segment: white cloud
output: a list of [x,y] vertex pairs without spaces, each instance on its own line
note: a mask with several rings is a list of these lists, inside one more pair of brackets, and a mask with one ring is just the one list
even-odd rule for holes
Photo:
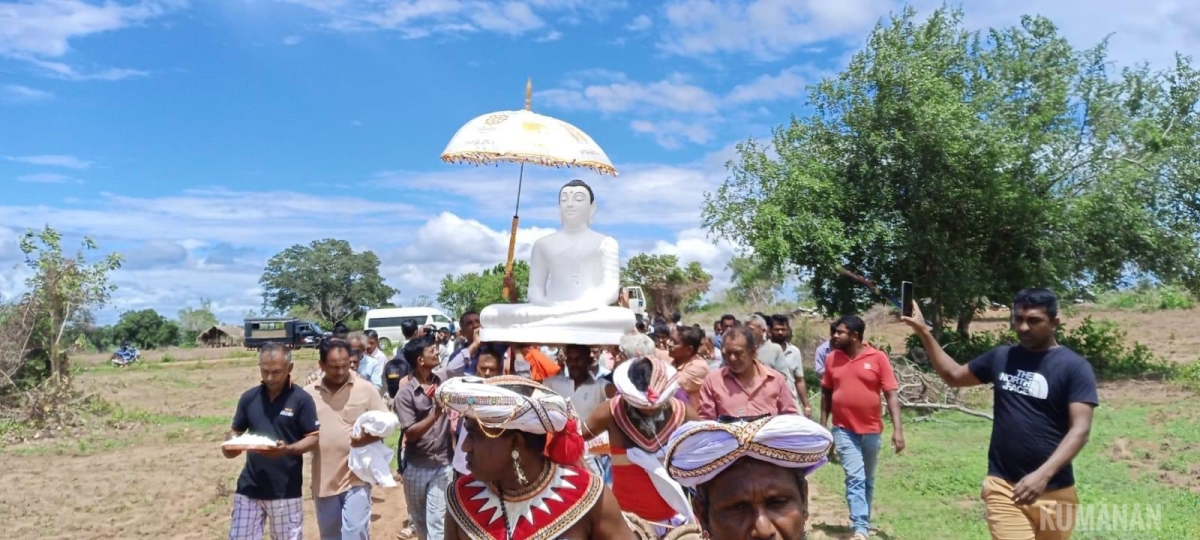
[[712,140],[714,135],[703,123],[688,123],[676,120],[671,120],[657,123],[643,120],[633,120],[630,125],[633,130],[638,133],[653,135],[658,144],[667,149],[677,149],[682,147],[685,140],[697,144],[705,144]]
[[79,183],[83,183],[65,175],[53,173],[36,173],[26,175],[18,176],[16,180],[23,183],[44,184],[62,184],[70,182]]
[[[37,228],[49,223],[66,233],[88,234],[120,241],[215,239],[248,246],[274,246],[304,242],[327,237],[353,238],[363,234],[394,235],[402,231],[402,223],[422,220],[428,215],[409,205],[355,197],[282,191],[268,192],[233,191],[219,189],[187,190],[180,195],[152,197],[126,196],[103,192],[91,205],[73,207],[0,205],[0,223],[23,228]],[[354,215],[344,219],[330,218],[347,214]]]
[[144,0],[129,5],[108,1],[98,5],[80,0],[49,0],[51,1],[7,3],[0,5],[0,54],[58,57],[68,53],[70,40],[101,32],[112,31],[158,18],[187,5],[185,0]]
[[653,22],[650,17],[644,14],[641,14],[636,17],[626,25],[626,29],[631,31],[638,32],[644,31],[652,28]]
[[728,268],[728,261],[743,250],[723,239],[715,240],[711,239],[704,230],[697,228],[689,228],[678,232],[674,242],[659,240],[648,250],[651,254],[662,255],[678,255],[681,266],[697,261],[713,278],[710,287],[710,295],[729,288],[731,280],[731,273]]
[[6,160],[15,162],[45,166],[54,166],[75,169],[89,169],[93,164],[93,162],[81,159],[71,155],[33,155],[29,156],[5,156]]
[[892,6],[890,0],[849,0],[838,2],[783,0],[757,0],[750,2],[727,0],[673,0],[665,7],[665,23],[659,47],[666,52],[683,56],[704,56],[719,53],[742,53],[761,59],[777,59],[803,46],[830,40],[859,40]]
[[181,243],[168,240],[151,240],[142,243],[133,248],[122,253],[124,261],[122,266],[133,269],[149,268],[167,266],[177,266],[188,260],[188,250]]
[[[1148,0],[1140,2],[1131,2],[1123,0],[1062,0],[1054,2],[1036,2],[1032,0],[978,0],[965,6],[966,25],[974,29],[1019,25],[1021,14],[1041,14],[1052,20],[1062,35],[1068,38],[1074,47],[1091,47],[1111,34],[1108,50],[1109,57],[1122,66],[1148,61],[1160,68],[1173,67],[1176,50],[1192,56],[1200,55],[1200,7],[1193,2],[1174,0]],[[940,1],[925,0],[917,4],[921,14],[927,14],[941,5]]]
[[741,104],[757,102],[765,102],[797,98],[803,95],[806,85],[820,78],[821,74],[814,69],[797,66],[792,66],[781,71],[776,75],[764,74],[747,83],[734,87],[725,98],[727,102],[734,104]]
[[10,103],[28,103],[52,100],[54,97],[54,93],[20,85],[13,85],[11,84],[0,87],[0,96],[3,96],[3,100]]
[[46,72],[50,77],[71,81],[85,81],[89,80],[116,81],[150,75],[148,71],[120,68],[103,68],[93,71],[81,71],[71,66],[61,62],[47,61],[28,57],[22,59]]
[[293,46],[299,44],[302,40],[299,36],[293,35],[289,35],[281,39],[281,44],[288,46]]
[[[698,222],[704,191],[715,189],[726,178],[723,163],[712,160],[712,156],[726,154],[723,150],[695,162],[676,165],[650,164],[622,164],[619,168],[620,177],[613,178],[582,170],[561,170],[526,167],[520,215],[523,224],[558,227],[557,192],[566,181],[577,178],[588,182],[595,190],[598,207],[594,222],[599,226],[651,225],[665,227],[693,226]],[[516,198],[517,166],[460,168],[434,173],[387,171],[377,173],[368,186],[374,188],[390,187],[402,190],[410,198],[427,193],[449,202],[451,209],[470,208],[478,215],[505,216],[511,213]]]
[[[341,31],[387,30],[397,32],[409,40],[437,34],[457,34],[477,32],[487,32],[504,35],[518,36],[546,27],[544,16],[556,15],[568,23],[584,15],[594,19],[601,19],[610,11],[620,6],[620,2],[607,1],[591,2],[571,0],[536,0],[532,2],[465,0],[279,0],[315,10],[326,18],[328,27]],[[543,37],[554,35],[553,31]]]
[[553,42],[558,40],[562,38],[563,34],[556,30],[554,30],[541,37],[534,40],[537,42],[542,43]]
[[[882,18],[904,9],[905,2],[894,0],[849,0],[841,2],[825,2],[813,0],[672,0],[667,3],[658,47],[667,53],[691,57],[707,57],[715,55],[743,55],[762,60],[775,60],[795,52],[825,49],[827,47],[858,49],[873,26]],[[1194,3],[1175,0],[1148,0],[1140,3],[1123,0],[1063,0],[1055,2],[1032,0],[976,0],[965,5],[966,25],[973,30],[1016,25],[1024,14],[1046,15],[1076,47],[1091,47],[1111,34],[1109,55],[1123,65],[1145,60],[1162,67],[1171,66],[1176,50],[1191,55],[1200,54],[1200,11]],[[917,13],[924,15],[946,4],[940,0],[916,0]]]
[[606,113],[618,113],[638,109],[663,110],[686,113],[711,114],[716,112],[719,98],[707,90],[688,82],[686,77],[676,74],[666,79],[650,83],[623,81],[577,87],[567,87],[537,92],[538,103],[548,103],[552,108],[567,109],[594,110]]
[[53,62],[45,59],[62,57],[70,51],[70,42],[75,39],[141,24],[167,15],[188,5],[187,0],[143,0],[132,3],[121,3],[109,1],[99,4],[77,0],[51,0],[38,2],[0,3],[0,55],[26,61],[60,78],[71,80],[117,80],[146,74],[140,70],[108,68],[85,74],[61,62]]

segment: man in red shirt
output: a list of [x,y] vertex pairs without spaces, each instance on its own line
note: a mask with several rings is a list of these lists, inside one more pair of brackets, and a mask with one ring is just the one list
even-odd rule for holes
[[867,540],[868,536],[876,466],[882,431],[880,392],[885,396],[893,426],[893,444],[898,454],[905,446],[900,416],[900,407],[897,395],[898,385],[888,357],[885,353],[864,343],[865,323],[858,316],[844,316],[835,323],[822,384],[822,402],[821,425],[826,427],[832,412],[834,444],[845,472],[846,493],[853,532],[852,540]]

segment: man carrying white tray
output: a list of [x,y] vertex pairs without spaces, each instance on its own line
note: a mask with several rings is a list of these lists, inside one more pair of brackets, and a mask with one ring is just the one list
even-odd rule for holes
[[[246,464],[237,482],[229,539],[262,539],[265,525],[269,519],[272,540],[300,540],[302,533],[302,516],[303,454],[317,448],[319,426],[314,399],[301,388],[293,384],[290,377],[293,365],[289,349],[278,344],[268,344],[260,350],[259,361],[262,384],[246,391],[239,399],[227,441],[222,450],[225,458],[233,458],[245,451],[247,456]],[[274,446],[236,445],[236,438],[247,438],[251,434],[274,441]]]

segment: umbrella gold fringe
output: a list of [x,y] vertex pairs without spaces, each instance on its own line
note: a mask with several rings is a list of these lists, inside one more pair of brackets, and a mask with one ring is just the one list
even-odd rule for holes
[[502,162],[521,163],[526,163],[558,168],[568,167],[576,167],[589,169],[599,173],[614,176],[619,176],[614,167],[605,163],[593,161],[571,161],[534,154],[520,154],[506,153],[502,154],[482,152],[462,152],[464,153],[447,154],[440,156],[444,162],[458,164],[464,163],[476,165],[490,165]]

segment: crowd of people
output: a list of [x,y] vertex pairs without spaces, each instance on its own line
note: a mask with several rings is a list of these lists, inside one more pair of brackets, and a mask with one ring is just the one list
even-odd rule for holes
[[[887,406],[894,452],[905,449],[896,378],[887,354],[869,345],[864,320],[851,314],[831,322],[829,339],[814,351],[813,364],[821,384],[820,414],[813,415],[800,350],[793,343],[789,316],[754,314],[742,321],[730,314],[715,321],[711,331],[683,323],[679,314],[638,321],[638,331],[623,337],[619,346],[547,345],[481,342],[478,313],[462,313],[455,331],[406,325],[404,341],[389,360],[373,331],[329,337],[320,345],[318,366],[301,385],[293,384],[290,350],[267,346],[259,353],[262,384],[243,393],[228,436],[250,432],[278,439],[276,448],[249,453],[235,494],[230,539],[261,538],[267,522],[276,540],[301,537],[302,454],[312,452],[311,488],[322,540],[369,538],[372,485],[349,471],[350,449],[378,443],[378,436],[351,434],[356,418],[369,411],[393,411],[401,428],[395,475],[403,485],[409,525],[398,537],[427,539],[628,538],[800,539],[805,535],[808,504],[807,477],[835,451],[844,473],[848,512],[854,540],[864,540],[872,534],[873,494]],[[933,338],[919,311],[903,319],[922,341],[938,374],[952,386],[995,384],[996,416],[983,493],[993,539],[1066,539],[1071,532],[1040,530],[1040,512],[1061,513],[1077,502],[1070,462],[1086,441],[1096,397],[1094,377],[1086,360],[1054,342],[1058,302],[1048,290],[1025,290],[1016,296],[1012,310],[1020,345],[1000,348],[962,365],[948,356]]]

